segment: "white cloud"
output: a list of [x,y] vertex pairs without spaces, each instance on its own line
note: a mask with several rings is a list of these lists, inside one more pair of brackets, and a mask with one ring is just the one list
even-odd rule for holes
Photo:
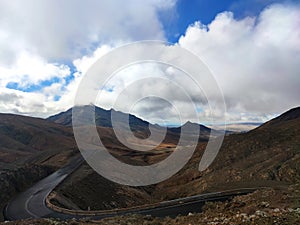
[[[157,13],[162,10],[171,10],[174,6],[174,1],[153,0],[145,1],[132,0],[127,2],[111,1],[46,1],[35,2],[34,6],[28,2],[0,1],[0,111],[11,112],[45,117],[73,106],[74,97],[79,83],[87,69],[98,59],[116,46],[135,40],[146,39],[164,39],[164,34]],[[299,94],[300,78],[299,73],[300,51],[300,7],[293,5],[273,5],[266,9],[256,18],[235,19],[231,12],[220,13],[207,27],[199,21],[188,27],[178,44],[197,54],[211,69],[224,93],[228,111],[227,116],[231,121],[266,120],[275,113],[279,113],[299,104]],[[131,109],[137,115],[153,122],[163,123],[165,119],[179,124],[178,111],[184,112],[180,121],[193,120],[193,115],[186,110],[188,106],[179,91],[167,83],[152,79],[154,81],[132,86],[128,101],[124,101],[115,108],[119,110],[128,111],[128,106],[140,98],[144,92],[152,89],[166,97],[169,103],[159,99],[148,98],[140,101]],[[170,67],[149,64],[129,67],[115,75],[101,97],[100,106],[110,108],[123,89],[144,77],[150,76],[164,77],[180,84],[197,104],[201,121],[209,122],[211,112],[203,93],[199,93],[186,76]],[[24,87],[57,77],[58,81],[33,93],[29,93],[5,88],[9,82],[16,82]],[[58,59],[67,59],[75,66],[74,78],[67,84],[65,79],[70,73],[69,67],[63,64],[53,63]],[[218,107],[219,99],[209,103],[212,107]]]
[[14,65],[6,66],[0,66],[0,86],[5,87],[8,83],[13,82],[18,83],[18,86],[22,87],[26,87],[29,85],[38,85],[41,81],[50,80],[56,77],[62,79],[69,75],[70,75],[70,71],[69,67],[65,65],[61,65],[53,63],[48,63],[42,58],[31,54],[27,52],[22,52],[17,56],[16,61]]
[[0,104],[1,112],[4,113],[13,113],[27,115],[31,115],[43,117],[45,114],[52,113],[51,108],[47,108],[47,103],[48,105],[47,99],[43,94],[39,93],[29,93],[15,90],[11,90],[6,88],[0,88]]
[[[243,112],[254,115],[258,118],[265,118],[269,115],[276,113],[282,112],[292,107],[299,105],[299,94],[300,78],[299,74],[300,50],[300,7],[293,5],[283,5],[275,4],[265,9],[258,18],[245,18],[241,20],[236,20],[231,12],[225,12],[218,15],[212,23],[207,26],[197,22],[188,28],[185,35],[180,38],[179,44],[198,55],[208,66],[214,74],[224,93],[228,109],[233,119],[236,112],[242,113]],[[247,118],[251,118],[250,114]]]
[[[188,49],[198,55],[212,71],[224,94],[228,111],[227,115],[229,122],[244,121],[265,121],[277,114],[299,105],[299,94],[300,78],[299,74],[300,50],[300,34],[299,23],[300,7],[289,5],[273,5],[266,9],[256,18],[247,17],[240,20],[235,19],[231,12],[225,12],[220,14],[207,26],[197,22],[188,28],[185,35],[180,38],[179,45]],[[183,74],[179,74],[172,68],[163,68],[156,65],[148,66],[142,65],[124,69],[109,86],[114,87],[114,92],[104,92],[100,105],[109,108],[124,88],[130,89],[130,93],[126,93],[129,99],[118,104],[117,109],[128,112],[128,105],[132,104],[133,99],[138,99],[147,89],[155,89],[157,93],[167,96],[167,100],[180,111],[184,110],[187,106],[186,102],[181,101],[181,94],[169,85],[157,80],[157,82],[140,84],[135,87],[128,87],[132,82],[148,75],[154,75],[166,77],[180,84],[188,93],[201,109],[198,114],[201,120],[209,123],[211,115],[210,107],[218,107],[220,99],[213,98],[214,102],[209,102],[210,106],[206,102],[204,94],[199,94]],[[158,122],[162,114],[177,124],[176,116],[177,112],[172,110],[171,105],[164,107],[162,101],[141,101],[135,108],[137,115],[153,122]],[[186,113],[182,116],[183,122],[187,120],[195,121],[191,114]],[[149,113],[151,108],[156,108],[161,104],[162,110],[155,113]],[[205,94],[213,96],[213,92]]]
[[[1,102],[0,110],[5,112],[9,109],[14,112],[23,113],[31,112],[31,115],[47,116],[52,113],[60,111],[72,106],[75,93],[79,82],[86,69],[96,60],[114,46],[131,41],[146,39],[158,39],[163,40],[165,35],[158,14],[165,11],[172,10],[175,4],[175,0],[148,0],[144,1],[130,0],[125,2],[120,0],[106,1],[89,0],[85,1],[73,0],[61,1],[57,0],[49,1],[40,1],[30,0],[25,2],[21,0],[11,1],[0,1],[0,85],[1,91],[0,98],[6,99],[9,94],[21,99],[17,102]],[[18,89],[24,89],[29,88],[33,85],[39,85],[44,81],[50,81],[56,77],[56,81],[32,93],[6,88],[8,83],[16,83]],[[70,68],[64,63],[73,63],[77,71],[73,74],[75,78],[67,83],[65,78],[70,75]],[[42,103],[39,109],[31,106],[30,102],[35,103],[36,99]],[[19,104],[27,100],[29,104]]]
[[6,63],[13,62],[16,56],[20,51],[25,50],[30,51],[42,57],[50,60],[67,59],[72,61],[75,58],[92,52],[95,45],[107,43],[109,44],[119,40],[126,41],[132,41],[146,39],[164,39],[164,34],[158,14],[161,11],[171,10],[174,7],[175,1],[148,0],[144,1],[134,0],[130,0],[125,2],[121,0],[108,0],[104,1],[92,0],[83,1],[79,0],[68,0],[62,1],[58,0],[42,1],[29,0],[25,2],[21,0],[11,1],[2,0],[0,3],[0,63]]
[[79,74],[83,74],[86,73],[89,68],[101,57],[113,49],[113,47],[108,45],[102,45],[94,51],[92,55],[88,55],[84,56],[81,58],[76,59],[73,61],[73,65],[75,66],[78,73],[74,76],[82,76]]

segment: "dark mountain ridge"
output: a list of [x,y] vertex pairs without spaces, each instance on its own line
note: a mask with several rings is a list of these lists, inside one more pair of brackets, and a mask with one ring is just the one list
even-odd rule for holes
[[91,121],[83,121],[85,120],[85,116],[84,114],[90,113],[93,109],[95,113],[95,124],[98,126],[107,127],[111,128],[112,127],[112,123],[111,118],[113,112],[115,114],[114,115],[117,120],[117,122],[125,123],[127,118],[129,118],[129,124],[131,128],[133,131],[141,129],[143,130],[148,129],[148,127],[150,123],[139,118],[133,115],[113,110],[114,109],[106,110],[104,109],[99,107],[88,105],[84,105],[86,106],[76,106],[73,108],[71,108],[64,112],[62,112],[56,115],[50,116],[47,120],[66,126],[72,126],[72,113],[73,109],[78,110],[78,112],[82,115],[80,119],[84,123],[88,123]]
[[[86,105],[84,106],[75,106],[75,108],[71,108],[66,111],[49,117],[47,120],[63,125],[68,126],[72,126],[72,113],[73,109],[80,111],[81,116],[80,120],[84,123],[90,123],[90,121],[85,121],[86,119],[84,114],[88,112],[89,113],[93,110],[95,110],[95,124],[98,126],[112,128],[112,124],[111,117],[114,113],[115,122],[122,125],[120,127],[127,125],[127,118],[129,118],[129,126],[133,132],[141,132],[145,134],[144,137],[145,139],[150,134],[149,125],[158,129],[163,129],[158,125],[154,125],[133,115],[113,110],[115,109],[106,110],[96,106]],[[185,126],[189,126],[194,129],[190,130],[199,129],[201,135],[201,139],[207,140],[210,134],[211,129],[205,126],[200,124],[192,123],[188,121],[184,125],[177,127],[167,128],[168,132],[176,136],[180,135],[181,127]]]
[[295,107],[297,108],[293,108],[282,114],[277,117],[276,117],[265,123],[265,125],[268,124],[268,125],[272,125],[276,124],[293,120],[300,118],[300,107]]

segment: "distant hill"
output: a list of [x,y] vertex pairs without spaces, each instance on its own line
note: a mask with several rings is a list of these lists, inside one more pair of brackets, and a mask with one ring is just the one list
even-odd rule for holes
[[[111,117],[112,113],[116,113],[114,114],[118,124],[127,123],[125,119],[129,117],[129,124],[132,131],[138,133],[145,138],[150,135],[149,125],[155,127],[157,130],[162,128],[158,125],[154,125],[137,117],[133,115],[113,110],[115,109],[107,110],[103,109],[99,107],[86,105],[87,106],[77,106],[75,110],[79,110],[82,115],[80,119],[88,123],[90,122],[85,120],[84,114],[88,111],[95,109],[95,124],[98,126],[110,128],[112,127]],[[63,125],[68,126],[72,126],[72,112],[73,108],[66,111],[50,117],[47,120]],[[208,140],[209,136],[211,132],[211,129],[203,125],[199,124],[188,122],[182,126],[192,126],[193,129],[199,129],[200,134],[200,140]],[[178,139],[181,131],[181,126],[177,127],[168,128],[168,133],[171,137],[171,139],[175,137]],[[189,134],[193,135],[192,133]]]
[[[209,135],[211,131],[211,129],[203,125],[190,122],[191,121],[186,122],[182,127],[189,127],[198,128],[201,132],[204,136],[204,134]],[[181,127],[176,127],[174,128],[169,128],[169,130],[175,133],[180,133],[181,131]]]
[[[112,127],[111,116],[113,111],[115,114],[117,119],[121,121],[125,121],[126,118],[129,117],[129,123],[132,129],[138,129],[142,127],[145,127],[149,125],[149,122],[143,120],[133,115],[117,111],[112,110],[106,110],[102,108],[94,106],[87,105],[83,106],[76,106],[75,109],[80,111],[82,115],[82,119],[84,120],[84,114],[91,111],[95,109],[95,121],[97,126],[108,127]],[[47,120],[60,124],[67,126],[72,126],[72,112],[73,108],[70,108],[70,109],[64,112],[62,112],[56,115],[50,116]]]
[[[243,122],[241,123],[232,123],[226,124],[226,128],[227,132],[231,133],[238,132],[236,133],[243,132],[247,132],[258,127],[258,126],[262,125],[262,123],[252,122]],[[214,125],[214,128],[217,129],[222,129],[223,127],[223,125],[218,125],[220,126]]]

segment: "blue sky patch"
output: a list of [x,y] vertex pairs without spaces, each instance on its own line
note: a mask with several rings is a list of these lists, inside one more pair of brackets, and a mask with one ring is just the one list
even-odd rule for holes
[[24,86],[19,83],[15,82],[9,82],[6,86],[6,88],[17,90],[25,92],[36,92],[41,90],[45,87],[52,85],[54,83],[59,83],[60,81],[61,80],[57,77],[55,77],[49,80],[41,81],[40,83],[36,84],[31,84]]
[[[217,14],[225,11],[229,11],[233,12],[236,19],[241,19],[247,16],[256,16],[266,7],[271,4],[278,3],[283,3],[288,1],[280,0],[263,0],[265,1],[257,0],[228,0],[224,1],[220,0],[178,0],[176,7],[176,12],[167,12],[160,15],[160,18],[163,24],[165,33],[168,41],[172,43],[176,43],[180,37],[180,36],[184,35],[187,28],[196,21],[201,21],[202,24],[207,25],[213,21]],[[299,2],[299,0],[291,0],[287,2]]]

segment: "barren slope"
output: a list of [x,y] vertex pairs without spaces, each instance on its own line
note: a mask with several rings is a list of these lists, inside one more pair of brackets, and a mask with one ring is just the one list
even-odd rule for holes
[[[127,188],[127,192],[121,191],[111,182],[106,180],[94,172],[87,166],[75,173],[61,186],[56,190],[65,198],[69,198],[81,208],[84,209],[89,206],[93,209],[99,209],[123,207],[164,200],[187,196],[215,190],[220,190],[243,187],[268,186],[273,186],[298,183],[300,179],[299,175],[300,173],[300,119],[299,114],[300,108],[297,108],[247,133],[230,135],[226,137],[219,153],[212,165],[204,172],[198,172],[198,165],[206,144],[205,142],[200,142],[196,151],[193,157],[190,161],[180,172],[169,179],[159,184],[142,188]],[[161,153],[160,157],[156,154],[144,156],[140,155],[135,158],[138,162],[144,162],[148,163],[162,159],[171,152],[174,145],[169,144],[164,146],[167,153]],[[111,198],[105,197],[105,188],[110,186],[109,191]],[[115,141],[111,140],[106,143],[112,143]],[[134,201],[129,201],[129,199],[137,199]],[[135,194],[140,192],[141,196]],[[132,159],[132,154],[128,159]],[[117,148],[117,144],[113,147]]]

